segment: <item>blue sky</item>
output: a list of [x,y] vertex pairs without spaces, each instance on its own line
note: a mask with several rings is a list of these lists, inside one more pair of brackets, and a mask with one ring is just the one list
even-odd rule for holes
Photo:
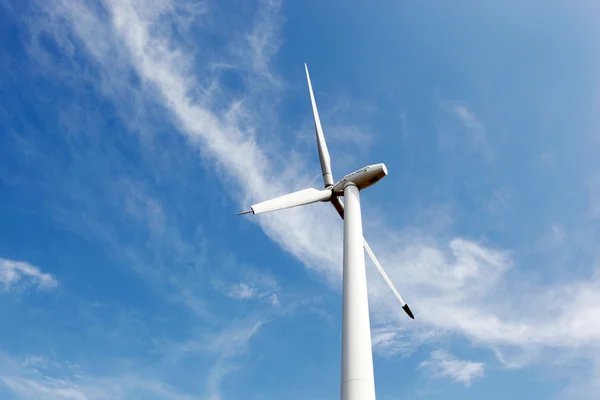
[[341,220],[326,203],[260,216],[236,217],[236,213],[259,201],[294,190],[322,185],[303,63],[308,62],[336,179],[367,164],[385,162],[390,176],[362,194],[365,236],[417,318],[409,320],[371,263],[367,261],[377,399],[598,399],[600,375],[600,60],[597,55],[600,7],[594,2],[516,1],[395,2],[379,1],[324,2],[143,0],[0,0],[0,399],[322,399],[339,397],[341,341]]

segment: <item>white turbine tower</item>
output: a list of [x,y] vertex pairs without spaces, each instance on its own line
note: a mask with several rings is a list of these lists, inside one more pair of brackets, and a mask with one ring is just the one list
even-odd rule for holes
[[[360,191],[374,184],[388,174],[384,164],[369,165],[345,176],[334,185],[329,154],[324,137],[307,66],[305,65],[306,74],[314,118],[318,149],[325,189],[319,190],[312,188],[302,190],[253,205],[251,209],[239,214],[259,214],[319,202],[331,202],[344,221],[343,262],[343,298],[341,400],[375,400],[375,393],[371,341],[365,262],[363,247],[366,251],[389,286],[402,305],[403,310],[414,320],[414,317],[409,307],[404,301],[383,269],[363,236],[360,200]],[[341,201],[340,196],[345,196],[345,205]]]

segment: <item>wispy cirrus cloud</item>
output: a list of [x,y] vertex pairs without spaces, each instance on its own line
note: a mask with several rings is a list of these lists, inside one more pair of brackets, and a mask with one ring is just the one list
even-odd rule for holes
[[12,391],[21,397],[27,399],[43,398],[51,400],[63,399],[80,400],[88,400],[89,398],[80,388],[70,382],[65,380],[44,378],[40,381],[30,379],[7,377],[9,378],[2,378],[3,383]]
[[207,332],[187,341],[169,345],[167,359],[171,362],[190,359],[207,355],[216,355],[216,359],[206,373],[204,381],[204,397],[210,400],[220,400],[222,396],[221,392],[223,383],[230,374],[240,368],[243,356],[248,352],[251,341],[269,320],[264,316],[253,315],[241,320],[231,322],[229,326],[211,332]]
[[280,15],[281,5],[281,0],[261,0],[253,28],[245,35],[247,45],[240,47],[237,52],[240,57],[244,58],[250,55],[251,65],[249,69],[252,73],[260,75],[273,85],[281,85],[280,78],[272,70],[272,60],[278,51],[282,41],[279,29],[284,18]]
[[42,290],[56,289],[58,286],[58,282],[53,275],[43,272],[37,267],[26,262],[21,261],[17,261],[0,258],[0,282],[3,286],[5,290],[10,290],[19,287],[27,287],[32,286]]
[[229,256],[228,261],[221,266],[221,275],[213,280],[213,287],[220,292],[231,298],[238,300],[259,300],[268,302],[273,306],[279,306],[280,302],[279,295],[282,290],[276,279],[268,273],[240,262],[233,257]]
[[274,292],[268,291],[264,291],[250,284],[244,282],[232,285],[227,292],[227,295],[235,299],[268,299],[272,305],[279,305],[279,300],[277,294]]
[[379,326],[372,329],[372,346],[374,351],[379,355],[390,358],[400,355],[407,355],[412,353],[418,349],[422,345],[428,342],[433,341],[440,337],[444,336],[444,330],[424,329],[416,331],[412,331],[408,328],[404,327],[399,327],[397,323],[393,322],[385,323],[380,322]]
[[431,353],[429,358],[421,363],[419,367],[428,371],[433,377],[440,378],[448,378],[455,382],[459,382],[469,387],[472,381],[477,378],[483,377],[485,368],[484,364],[480,362],[475,362],[459,359],[444,350],[436,350]]
[[141,397],[151,399],[178,400],[191,400],[193,397],[182,394],[157,379],[145,379],[133,373],[123,374],[116,376],[95,376],[84,371],[79,367],[60,362],[40,356],[29,356],[20,360],[0,351],[0,389],[7,389],[21,399],[74,400],[94,400],[125,399]]
[[473,132],[477,141],[481,141],[485,140],[485,129],[483,125],[479,120],[477,116],[468,108],[464,105],[460,104],[455,104],[451,107],[453,112],[467,128]]
[[489,134],[485,125],[471,108],[459,101],[441,100],[439,105],[446,115],[445,122],[439,124],[438,128],[440,142],[443,148],[461,153],[457,148],[465,148],[470,149],[475,152],[484,159],[488,163],[494,161],[494,152],[490,142]]
[[224,381],[230,373],[240,368],[240,363],[238,359],[242,354],[246,352],[249,340],[258,333],[263,324],[262,320],[245,327],[235,327],[218,333],[207,345],[208,350],[216,351],[219,355],[218,360],[214,363],[206,377],[206,389],[209,400],[220,400],[223,398],[221,392],[222,386]]

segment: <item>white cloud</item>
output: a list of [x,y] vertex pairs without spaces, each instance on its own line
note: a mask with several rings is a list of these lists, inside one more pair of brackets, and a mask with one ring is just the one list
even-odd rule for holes
[[5,388],[22,400],[116,400],[134,398],[152,398],[168,400],[189,400],[196,398],[181,393],[169,387],[154,377],[144,377],[134,373],[126,373],[113,376],[105,376],[99,377],[88,374],[72,366],[39,356],[26,356],[24,361],[19,362],[7,354],[0,352],[0,388]]
[[266,270],[257,268],[241,261],[233,255],[229,255],[220,262],[220,267],[217,274],[212,281],[212,286],[219,292],[233,299],[240,300],[259,300],[267,302],[273,306],[280,306],[279,298],[281,289],[276,279]]
[[247,283],[240,283],[232,286],[227,293],[227,295],[235,299],[268,299],[271,304],[275,306],[279,304],[279,299],[277,293],[270,291],[263,291]]
[[9,389],[20,396],[25,399],[39,399],[41,398],[51,400],[89,400],[90,398],[73,384],[69,381],[58,379],[44,379],[41,381],[37,381],[29,379],[17,378],[8,377],[10,378],[0,378]]
[[203,345],[204,349],[218,353],[219,357],[217,361],[211,369],[207,377],[207,390],[210,400],[221,400],[220,388],[222,383],[228,374],[237,368],[236,359],[247,350],[249,340],[256,335],[266,321],[260,320],[251,320],[242,326],[234,326],[217,333],[206,338]]
[[399,327],[397,323],[389,323],[378,326],[372,329],[372,344],[373,350],[383,357],[392,357],[398,355],[403,355],[412,353],[418,349],[420,345],[436,339],[436,337],[441,337],[445,333],[441,330],[439,331],[432,329],[427,329],[412,331],[406,327]]
[[492,161],[494,157],[494,153],[489,141],[487,130],[485,126],[480,120],[478,116],[468,107],[460,102],[446,101],[442,101],[438,104],[446,114],[452,117],[460,122],[462,132],[464,132],[466,140],[460,140],[461,136],[457,136],[453,130],[448,130],[445,123],[440,126],[442,135],[441,137],[443,146],[453,149],[462,144],[466,144],[470,148],[474,150],[488,162]]
[[477,140],[484,140],[485,133],[485,129],[483,125],[476,116],[469,108],[464,105],[458,104],[454,104],[452,108],[454,113],[468,129],[472,130],[475,135]]
[[484,364],[480,362],[476,362],[461,360],[450,354],[442,350],[436,350],[431,353],[429,358],[420,364],[418,368],[423,368],[429,371],[433,377],[442,378],[449,378],[454,382],[458,382],[463,383],[466,387],[470,386],[472,380],[479,377],[483,377],[484,373]]
[[16,261],[0,258],[0,282],[3,286],[5,290],[9,290],[18,286],[35,286],[41,289],[54,289],[58,287],[58,281],[50,274],[41,272],[39,268],[28,263],[20,261]]
[[241,299],[251,299],[257,295],[257,289],[248,285],[244,283],[242,283],[233,286],[228,293],[229,296],[234,298]]
[[238,368],[240,359],[248,350],[251,339],[256,336],[267,321],[258,317],[252,316],[242,320],[234,321],[226,328],[203,334],[191,340],[173,345],[169,350],[169,360],[173,362],[182,359],[208,353],[217,355],[217,359],[213,364],[205,377],[205,390],[207,398],[211,400],[221,400],[221,385],[230,373]]
[[239,54],[242,58],[250,54],[250,60],[252,64],[250,70],[260,74],[273,84],[280,84],[276,75],[271,70],[271,59],[277,53],[281,41],[279,33],[279,27],[282,18],[279,13],[281,8],[281,1],[277,0],[261,0],[257,19],[252,30],[246,37],[249,49],[245,46],[240,49]]
[[82,380],[72,379],[53,378],[41,375],[36,375],[30,378],[9,376],[10,377],[0,377],[0,381],[13,393],[25,400],[112,400],[134,398],[138,396],[150,395],[154,398],[168,400],[190,400],[196,398],[179,393],[156,381],[142,379],[131,376],[121,376],[98,379],[88,377]]

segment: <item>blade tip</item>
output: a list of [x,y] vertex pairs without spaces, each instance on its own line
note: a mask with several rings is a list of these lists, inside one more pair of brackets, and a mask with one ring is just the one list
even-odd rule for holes
[[414,320],[415,319],[413,314],[411,310],[408,305],[409,304],[405,304],[402,308],[407,314],[410,318]]
[[250,210],[239,212],[241,213],[237,213],[238,217],[240,215],[250,214],[248,213],[254,213],[254,212],[251,208]]

